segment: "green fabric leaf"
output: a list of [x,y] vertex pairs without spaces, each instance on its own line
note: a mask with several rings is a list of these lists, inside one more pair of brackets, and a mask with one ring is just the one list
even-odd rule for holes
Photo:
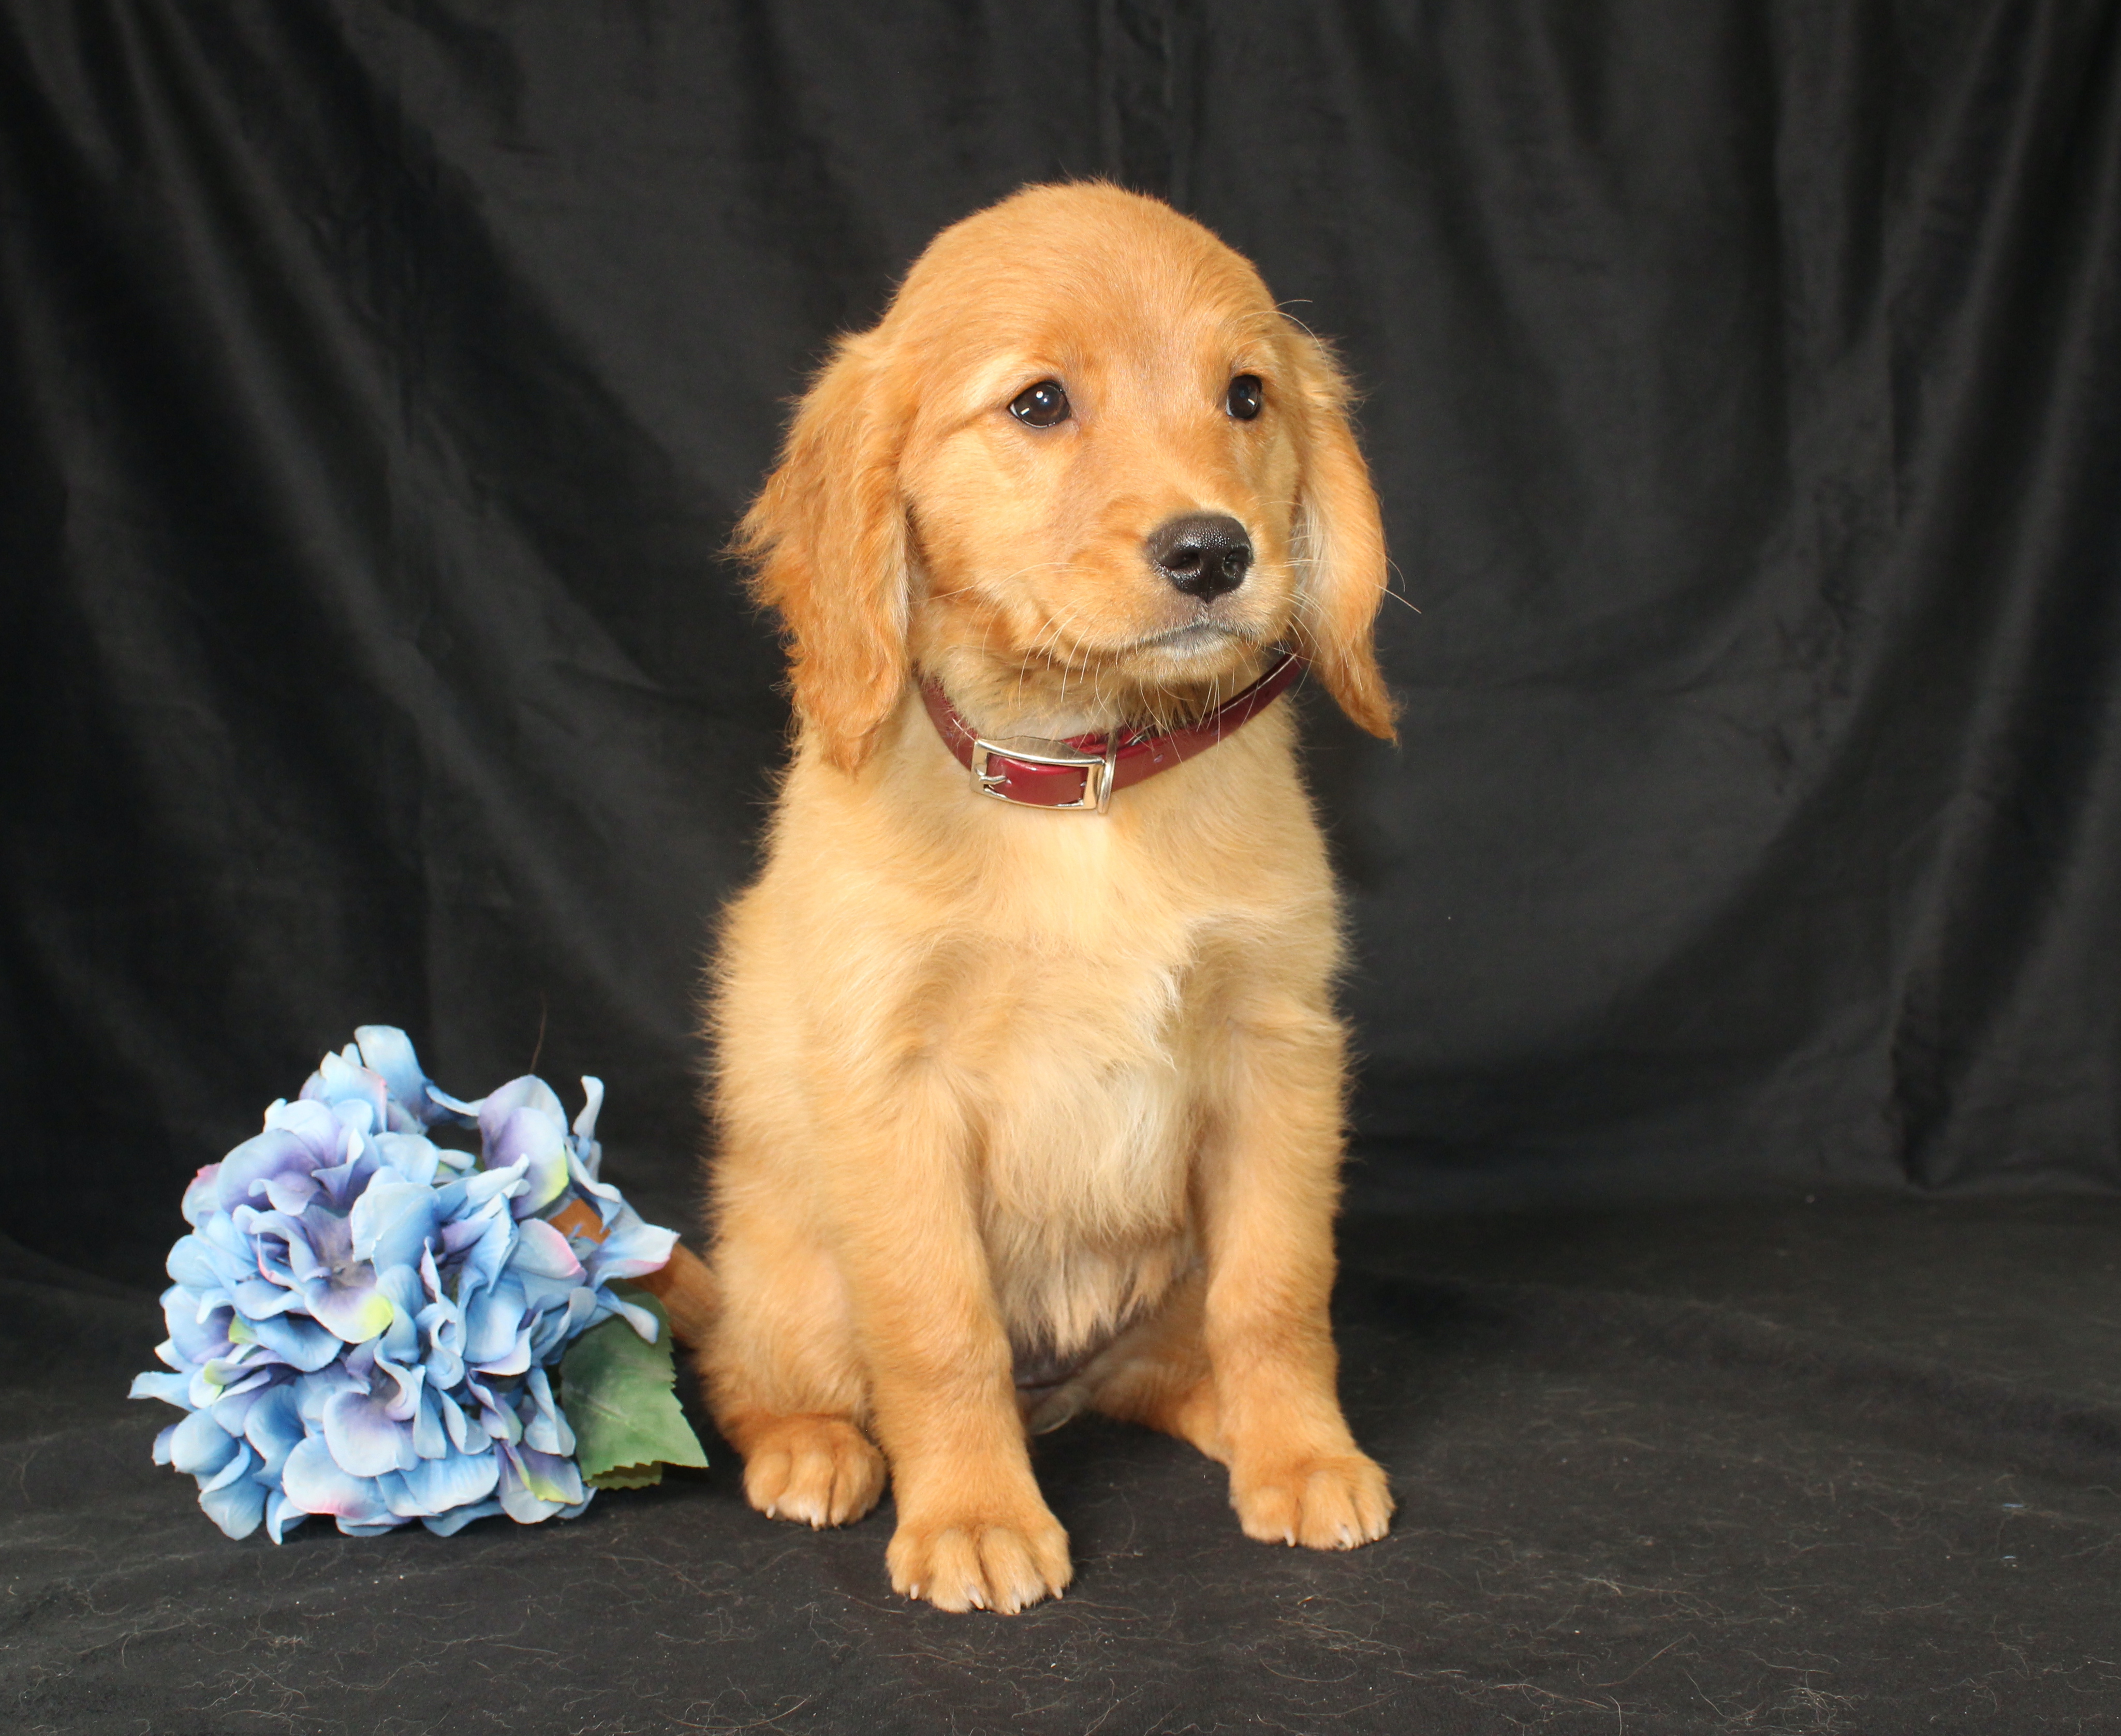
[[664,1464],[704,1468],[709,1461],[674,1396],[674,1370],[668,1317],[652,1294],[627,1287],[627,1300],[654,1312],[661,1327],[655,1344],[645,1343],[624,1318],[613,1316],[578,1337],[562,1357],[561,1403],[576,1437],[576,1463],[585,1482],[599,1488],[639,1488],[660,1482]]
[[600,1473],[594,1478],[585,1478],[585,1482],[600,1490],[643,1488],[660,1484],[663,1478],[664,1465],[660,1463],[650,1465],[636,1465],[619,1468]]

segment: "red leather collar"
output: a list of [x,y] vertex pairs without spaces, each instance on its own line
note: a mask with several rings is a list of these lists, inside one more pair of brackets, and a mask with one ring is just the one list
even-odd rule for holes
[[1115,791],[1129,788],[1211,747],[1262,710],[1299,677],[1307,665],[1298,653],[1285,652],[1259,679],[1197,723],[1186,728],[1153,735],[1121,730],[1110,736],[1085,735],[1047,745],[1042,752],[981,738],[962,718],[937,682],[923,685],[923,701],[940,735],[958,761],[973,771],[976,785],[983,794],[1011,803],[1047,808],[1104,811]]

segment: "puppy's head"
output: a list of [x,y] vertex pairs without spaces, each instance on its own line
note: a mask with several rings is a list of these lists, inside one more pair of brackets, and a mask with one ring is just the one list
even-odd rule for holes
[[1357,724],[1389,737],[1393,714],[1371,643],[1387,573],[1377,502],[1346,419],[1348,389],[1323,346],[1277,311],[1254,268],[1202,227],[1157,202],[1102,184],[1034,187],[943,232],[916,263],[881,324],[843,341],[800,406],[780,463],[739,531],[738,548],[757,561],[757,589],[789,630],[796,705],[828,760],[850,770],[864,761],[916,664],[964,695],[1047,721],[1044,733],[1181,717],[1228,694],[1275,642],[1295,644]]

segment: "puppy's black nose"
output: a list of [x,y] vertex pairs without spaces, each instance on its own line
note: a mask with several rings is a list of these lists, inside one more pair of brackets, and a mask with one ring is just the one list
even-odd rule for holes
[[1205,602],[1237,588],[1244,581],[1253,556],[1252,546],[1242,525],[1228,515],[1200,514],[1182,516],[1167,522],[1148,537],[1144,546],[1149,560],[1180,592]]

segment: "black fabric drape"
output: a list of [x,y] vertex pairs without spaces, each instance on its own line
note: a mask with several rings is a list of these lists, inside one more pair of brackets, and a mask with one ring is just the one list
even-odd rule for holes
[[2116,712],[2121,44],[2111,3],[1421,3],[1289,7],[1093,0],[1074,5],[58,6],[21,0],[0,23],[0,703],[5,722],[0,1083],[12,1110],[8,1224],[24,1244],[122,1276],[151,1274],[172,1231],[178,1188],[364,1020],[405,1024],[444,1082],[474,1092],[525,1068],[605,1075],[620,1179],[678,1198],[692,1166],[692,986],[716,905],[744,875],[785,724],[774,641],[716,552],[769,460],[784,403],[832,332],[869,320],[936,227],[1032,179],[1107,173],[1168,194],[1240,247],[1352,364],[1401,579],[1382,645],[1406,718],[1397,752],[1365,742],[1313,705],[1313,772],[1354,891],[1363,1197],[1410,1208],[1853,1184],[2110,1189],[2115,1184],[2121,724]]

